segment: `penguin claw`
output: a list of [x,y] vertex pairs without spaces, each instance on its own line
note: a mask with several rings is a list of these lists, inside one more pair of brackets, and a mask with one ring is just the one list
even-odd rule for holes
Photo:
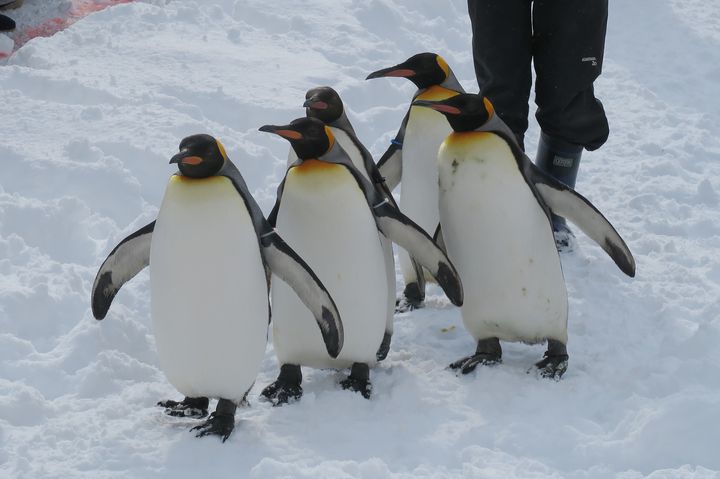
[[372,385],[369,380],[358,378],[354,378],[351,376],[340,382],[340,385],[343,389],[358,392],[366,399],[370,399],[372,392]]
[[542,377],[559,381],[568,368],[568,362],[569,356],[565,354],[559,355],[549,355],[546,353],[544,358],[534,365]]
[[212,435],[216,435],[222,437],[223,444],[230,436],[234,428],[234,415],[224,414],[218,414],[214,412],[207,421],[190,429],[191,432],[195,431],[199,431],[196,435],[196,437],[202,437]]
[[[206,398],[187,398],[180,402],[172,400],[159,401],[156,405],[165,408],[164,413],[170,416],[176,417],[195,418],[199,419],[208,416],[208,411],[207,407],[208,401]],[[203,405],[203,399],[204,401],[204,408]]]
[[423,308],[425,303],[422,301],[412,301],[405,298],[401,298],[396,300],[396,304],[395,313],[403,313]]
[[476,354],[463,358],[450,364],[449,368],[453,370],[457,370],[459,369],[462,374],[467,374],[475,370],[478,365],[485,365],[490,366],[498,364],[502,362],[501,356],[489,353],[476,353]]
[[275,381],[264,389],[261,393],[261,400],[272,403],[274,407],[280,406],[287,403],[296,401],[300,399],[303,393],[302,387],[288,384],[280,381]]

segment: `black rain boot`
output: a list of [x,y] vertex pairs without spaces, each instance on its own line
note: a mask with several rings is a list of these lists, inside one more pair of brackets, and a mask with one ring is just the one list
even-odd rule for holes
[[[535,163],[538,168],[571,188],[575,187],[580,161],[583,149],[581,145],[573,144],[557,138],[553,138],[542,132],[540,138]],[[552,213],[553,230],[555,234],[556,245],[559,251],[572,251],[572,243],[574,239],[574,235],[566,223],[565,218]]]

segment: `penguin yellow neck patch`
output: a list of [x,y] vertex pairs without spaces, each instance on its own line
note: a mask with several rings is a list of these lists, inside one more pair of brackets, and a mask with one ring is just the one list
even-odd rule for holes
[[342,168],[342,165],[327,162],[316,159],[312,159],[308,160],[304,160],[301,164],[296,166],[291,169],[289,173],[298,174],[307,174],[321,172],[329,172],[334,170],[338,168]]
[[448,89],[440,86],[435,85],[428,88],[415,98],[417,100],[421,100],[438,101],[447,99],[458,95],[459,93],[453,90]]
[[445,140],[445,144],[450,147],[465,147],[471,142],[483,142],[496,135],[494,133],[481,131],[473,131],[469,132],[455,132],[449,135]]

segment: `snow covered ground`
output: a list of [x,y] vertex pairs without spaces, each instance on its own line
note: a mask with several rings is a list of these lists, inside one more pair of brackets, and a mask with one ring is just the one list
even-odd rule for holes
[[[580,234],[578,251],[562,258],[570,295],[570,368],[561,382],[546,381],[526,373],[545,348],[507,343],[503,365],[458,378],[444,367],[474,348],[456,309],[436,290],[423,310],[398,315],[390,357],[373,372],[374,396],[369,402],[336,386],[340,373],[306,370],[303,400],[279,409],[258,401],[258,392],[278,374],[270,344],[248,408],[239,410],[235,432],[226,444],[187,433],[193,421],[169,418],[153,405],[159,399],[179,397],[158,368],[150,322],[147,272],[124,287],[103,323],[92,319],[88,293],[99,264],[118,240],[154,218],[171,168],[167,163],[182,136],[206,131],[221,139],[266,213],[270,209],[286,158],[286,144],[257,131],[262,124],[286,122],[301,115],[305,90],[325,83],[340,90],[359,135],[376,155],[382,154],[402,117],[414,88],[402,79],[363,81],[367,73],[424,50],[442,53],[467,89],[476,92],[464,0],[277,0],[159,0],[131,2],[76,0],[26,0],[22,9],[10,12],[21,28],[11,36],[21,45],[37,27],[59,17],[63,29],[53,36],[26,41],[0,68],[0,478],[218,477],[291,478],[719,478],[720,474],[720,5],[716,0],[624,0],[612,2],[604,74],[596,86],[612,123],[610,141],[598,152],[586,153],[577,187],[615,224],[637,257],[637,278],[625,278],[599,248]],[[526,143],[532,152],[539,131],[533,123]],[[78,20],[97,6],[115,5]]]

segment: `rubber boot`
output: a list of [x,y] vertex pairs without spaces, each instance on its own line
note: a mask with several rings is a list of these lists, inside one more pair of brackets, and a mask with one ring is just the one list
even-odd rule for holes
[[[575,186],[580,161],[583,149],[581,145],[573,144],[560,139],[551,137],[542,132],[540,138],[535,163],[537,167],[571,188]],[[571,250],[574,235],[567,225],[564,217],[552,214],[553,229],[558,250]]]

